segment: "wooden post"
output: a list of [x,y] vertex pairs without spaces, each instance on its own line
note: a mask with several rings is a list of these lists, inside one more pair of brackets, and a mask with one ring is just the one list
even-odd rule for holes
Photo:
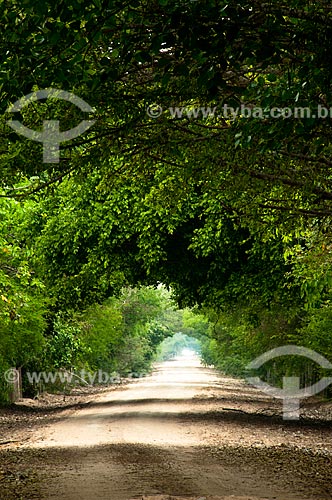
[[17,369],[12,367],[11,372],[12,375],[11,380],[11,384],[9,396],[12,403],[17,401],[17,400],[22,398],[22,380],[21,367]]

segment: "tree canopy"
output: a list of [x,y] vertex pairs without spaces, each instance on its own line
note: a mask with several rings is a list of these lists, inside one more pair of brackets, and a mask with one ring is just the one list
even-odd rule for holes
[[[40,307],[39,321],[51,323],[58,311],[84,309],[121,292],[124,286],[164,284],[171,288],[181,306],[203,305],[212,317],[222,312],[233,318],[242,315],[239,324],[257,333],[264,323],[282,325],[281,317],[287,315],[289,329],[313,328],[330,317],[316,314],[319,307],[329,311],[331,291],[331,120],[332,116],[331,77],[331,7],[329,2],[259,2],[162,0],[117,2],[75,0],[41,3],[37,0],[15,1],[0,4],[1,37],[1,140],[0,173],[2,229],[0,255],[2,315],[10,322],[24,304],[37,300]],[[59,162],[43,162],[43,145],[20,135],[7,123],[14,118],[33,130],[42,130],[46,121],[58,120],[61,132],[76,127],[83,119],[96,121],[83,135],[60,144]],[[10,105],[28,94],[51,87],[77,95],[92,107],[92,112],[85,112],[70,103],[53,97],[27,103],[19,112],[11,112]],[[16,212],[13,231],[11,213]],[[309,310],[315,310],[312,324]],[[42,312],[47,303],[48,316]]]

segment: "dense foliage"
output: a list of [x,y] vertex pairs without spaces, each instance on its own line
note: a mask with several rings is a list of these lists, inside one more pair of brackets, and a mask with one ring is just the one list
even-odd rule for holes
[[[92,345],[85,361],[96,367],[96,355],[102,364],[125,355],[121,338],[131,351],[141,352],[141,367],[163,335],[151,340],[158,327],[140,311],[133,327],[117,300],[125,286],[166,284],[182,306],[202,306],[213,323],[203,343],[203,356],[221,366],[226,356],[238,371],[248,358],[285,342],[308,346],[330,357],[332,268],[331,263],[331,81],[331,5],[327,2],[260,2],[159,0],[119,2],[72,0],[53,3],[30,0],[1,3],[1,128],[0,313],[2,317],[0,354],[4,365],[18,366],[34,360],[44,343],[61,335],[55,326],[60,313],[72,319],[75,310],[89,310],[98,325],[82,332]],[[15,117],[34,130],[42,129],[44,120],[59,120],[61,131],[75,126],[83,119],[95,119],[95,124],[83,135],[60,145],[60,163],[43,163],[43,145],[17,134],[6,122],[14,117],[7,106],[30,92],[50,87],[69,91],[85,100],[95,111],[86,113],[69,102],[51,98],[26,105]],[[104,315],[111,312],[109,341],[103,333]],[[23,359],[19,351],[28,342],[31,347]]]

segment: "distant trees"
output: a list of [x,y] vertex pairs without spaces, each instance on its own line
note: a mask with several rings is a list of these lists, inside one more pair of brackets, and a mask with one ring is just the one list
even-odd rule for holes
[[[41,2],[34,1],[0,5],[2,33],[0,57],[2,70],[1,88],[0,181],[1,190],[0,257],[2,337],[9,346],[0,350],[4,365],[24,363],[15,347],[28,341],[34,347],[28,356],[31,361],[48,335],[54,335],[55,318],[62,312],[69,317],[98,303],[97,324],[109,307],[112,312],[111,326],[117,325],[133,351],[142,352],[142,364],[152,344],[163,336],[153,319],[134,327],[124,322],[127,312],[118,308],[109,297],[120,296],[122,288],[162,283],[171,288],[181,307],[201,305],[215,324],[206,357],[221,351],[223,357],[237,357],[236,366],[240,367],[242,358],[284,342],[306,343],[328,354],[325,330],[329,328],[332,277],[331,256],[331,110],[331,6],[323,0],[309,3],[291,0],[285,5],[275,0],[269,3],[224,1],[191,2],[172,0],[122,2],[84,1]],[[51,87],[73,92],[94,107],[95,124],[86,134],[60,145],[60,163],[42,163],[42,145],[20,136],[5,124],[14,114],[6,112],[9,104],[34,90]],[[58,120],[63,131],[90,117],[68,102],[52,99],[27,105],[16,118],[32,129],[41,129],[44,120]],[[106,340],[96,334],[86,332],[96,351],[105,353]],[[120,349],[121,340],[113,338],[113,349]]]
[[124,376],[134,373],[138,376],[148,372],[159,344],[165,338],[175,333],[164,321],[165,312],[172,306],[169,296],[163,288],[156,289],[144,287],[137,289],[125,288],[118,298],[111,298],[102,304],[89,307],[78,319],[82,329],[84,343],[89,351],[85,359],[90,369],[94,370],[101,369],[110,373],[115,372]]
[[158,351],[158,355],[157,360],[162,361],[173,359],[175,357],[181,355],[184,350],[192,351],[193,353],[200,354],[200,342],[196,339],[180,332],[177,332],[171,337],[164,340],[160,345]]

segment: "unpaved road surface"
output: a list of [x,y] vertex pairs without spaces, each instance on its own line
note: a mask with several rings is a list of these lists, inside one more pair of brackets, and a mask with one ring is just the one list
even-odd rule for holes
[[196,358],[185,357],[159,365],[151,376],[135,381],[123,388],[111,389],[98,395],[82,407],[65,411],[57,420],[30,431],[30,440],[3,446],[0,456],[0,500],[95,500],[168,499],[217,500],[221,499],[244,500],[323,500],[332,498],[332,435],[329,417],[319,422],[320,409],[317,403],[308,402],[303,410],[305,417],[298,422],[284,422],[281,417],[281,404],[239,380],[223,376],[211,369],[202,367]]

